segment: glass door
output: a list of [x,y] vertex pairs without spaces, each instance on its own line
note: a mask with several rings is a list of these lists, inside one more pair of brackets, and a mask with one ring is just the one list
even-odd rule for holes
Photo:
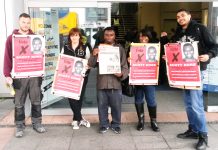
[[[207,95],[206,108],[208,112],[218,112],[218,100],[217,102],[218,96],[218,77],[217,79],[218,73],[218,57],[214,58],[213,58],[208,66],[206,71],[204,71],[204,81],[203,79],[204,87],[204,91],[207,91]],[[213,2],[210,8],[209,13],[209,22],[208,26],[212,34],[216,41],[217,44],[218,42],[218,2]]]
[[[61,50],[63,46],[67,41],[68,33],[71,28],[78,27],[81,31],[84,37],[86,42],[90,43],[91,47],[93,47],[95,43],[93,36],[98,30],[100,28],[110,26],[110,3],[102,3],[95,5],[87,5],[83,1],[83,7],[80,5],[74,5],[74,7],[46,7],[46,4],[42,4],[41,8],[39,4],[34,4],[28,7],[29,14],[31,15],[32,21],[32,29],[36,34],[40,34],[45,36],[46,46],[47,51],[46,58],[46,74],[44,78],[42,88],[44,95],[42,102],[42,107],[51,108],[68,108],[69,106],[67,99],[63,97],[56,96],[51,93],[51,87],[53,80],[54,74],[57,64],[57,60]],[[84,107],[89,107],[87,108],[97,107],[96,88],[96,70],[92,69],[89,75],[89,80],[87,85],[85,94],[84,99]],[[71,6],[71,4],[68,5]]]

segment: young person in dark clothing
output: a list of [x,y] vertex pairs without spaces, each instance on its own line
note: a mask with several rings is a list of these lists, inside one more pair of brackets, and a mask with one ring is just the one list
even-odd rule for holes
[[41,103],[42,97],[41,89],[42,79],[41,77],[35,77],[16,79],[12,79],[11,77],[12,65],[13,64],[12,59],[12,38],[13,34],[24,35],[30,35],[34,34],[30,28],[31,24],[31,20],[29,15],[25,13],[22,13],[19,17],[19,29],[15,29],[11,35],[7,38],[5,49],[4,62],[4,71],[3,71],[6,78],[6,82],[9,84],[13,84],[15,91],[14,103],[15,105],[15,119],[16,129],[15,136],[19,138],[23,136],[25,127],[25,104],[26,98],[28,94],[31,102],[31,117],[33,128],[36,132],[42,133],[46,132],[45,128],[42,125]]
[[[68,43],[65,45],[64,46],[62,53],[68,55],[85,59],[87,59],[90,57],[87,55],[87,51],[89,51],[89,49],[86,44],[85,46],[82,41],[82,36],[79,29],[77,28],[72,28],[69,33],[68,38]],[[86,75],[84,78],[84,81],[81,93],[80,100],[76,100],[74,99],[68,98],[71,109],[72,110],[74,115],[72,123],[73,129],[79,129],[79,126],[82,125],[87,126],[85,127],[90,127],[90,123],[82,117],[81,111],[83,99],[85,93],[86,85],[88,81],[88,76],[89,70],[87,70]]]
[[[199,41],[198,46],[199,57],[198,58],[200,62],[200,67],[201,71],[205,70],[211,58],[216,57],[218,49],[218,46],[206,27],[202,25],[191,19],[191,15],[189,11],[185,9],[180,9],[177,13],[177,21],[179,25],[177,29],[176,30],[174,38],[172,42],[188,42]],[[207,134],[208,132],[205,114],[204,109],[203,98],[203,94],[202,90],[184,90],[184,102],[189,123],[188,130],[185,132],[177,135],[178,138],[187,139],[198,139],[198,144],[197,142],[196,149],[199,150],[204,150],[207,148],[208,142],[208,138]],[[162,38],[166,38],[166,33],[162,33]]]
[[[157,105],[155,95],[155,86],[151,85],[135,85],[135,105],[138,118],[138,121],[137,130],[141,131],[144,130],[145,123],[144,112],[144,97],[146,101],[151,123],[151,127],[153,131],[157,132],[160,130],[157,124],[156,117],[157,119]],[[151,41],[152,37],[150,31],[144,29],[139,32],[139,42],[142,43],[148,43]],[[128,54],[128,62],[130,62],[130,59],[129,54],[130,50],[129,49],[127,56]],[[152,58],[153,61],[149,61],[151,62],[156,61],[155,57],[153,55]],[[150,47],[152,48],[152,52],[154,47]],[[156,53],[156,48],[155,50],[155,55]]]

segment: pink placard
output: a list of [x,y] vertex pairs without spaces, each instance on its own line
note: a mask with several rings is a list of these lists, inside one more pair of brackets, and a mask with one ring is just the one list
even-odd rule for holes
[[55,75],[54,81],[52,87],[52,93],[67,97],[79,100],[83,84],[84,79],[83,77],[86,70],[85,67],[87,63],[87,60],[79,58],[66,55],[62,54],[60,54],[57,69]]
[[[43,76],[44,74],[44,64],[45,60],[44,47],[44,39],[42,36],[34,35],[13,35],[13,62],[12,77],[15,78],[21,78],[32,77]],[[33,46],[33,44],[38,44],[38,46]]]
[[186,42],[187,43],[170,43],[165,45],[165,50],[167,66],[167,70],[168,74],[169,84],[174,87],[177,86],[183,86],[183,88],[193,87],[197,87],[201,86],[200,67],[198,59],[197,60],[198,55],[198,51],[197,42],[190,43]]
[[131,46],[130,53],[131,58],[130,63],[130,79],[129,77],[130,84],[137,85],[145,84],[147,85],[151,85],[158,84],[159,57],[159,44],[147,44],[143,45],[135,45]]

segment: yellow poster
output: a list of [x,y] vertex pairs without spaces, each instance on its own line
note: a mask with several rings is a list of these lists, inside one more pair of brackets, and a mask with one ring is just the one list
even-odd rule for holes
[[78,21],[77,17],[77,13],[73,12],[69,12],[67,15],[61,18],[59,18],[59,34],[68,35],[69,32],[71,28],[73,28],[77,27],[77,21]]

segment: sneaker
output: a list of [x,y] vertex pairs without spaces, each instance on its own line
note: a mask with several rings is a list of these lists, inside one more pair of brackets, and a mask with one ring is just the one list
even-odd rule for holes
[[121,128],[119,127],[111,127],[112,131],[117,134],[121,134]]
[[199,134],[199,138],[198,142],[196,146],[196,150],[206,150],[206,149],[208,146],[208,136],[207,135]]
[[89,121],[88,121],[83,118],[80,122],[79,125],[80,127],[82,125],[88,128],[90,128],[90,124]]
[[110,127],[100,127],[99,132],[102,133],[102,134],[107,132],[109,128]]
[[42,125],[43,124],[34,124],[33,127],[34,130],[39,133],[43,133],[47,131],[46,130]]
[[17,128],[16,131],[15,136],[16,138],[20,138],[23,137],[24,133],[24,130],[20,128]]
[[25,125],[21,124],[16,126],[15,137],[19,138],[22,137],[23,137],[24,133]]
[[75,120],[70,124],[72,125],[74,130],[75,130],[79,129],[79,125],[78,121],[75,121]]
[[198,139],[198,134],[194,132],[190,129],[189,128],[186,132],[178,134],[177,137],[177,138],[188,139]]

